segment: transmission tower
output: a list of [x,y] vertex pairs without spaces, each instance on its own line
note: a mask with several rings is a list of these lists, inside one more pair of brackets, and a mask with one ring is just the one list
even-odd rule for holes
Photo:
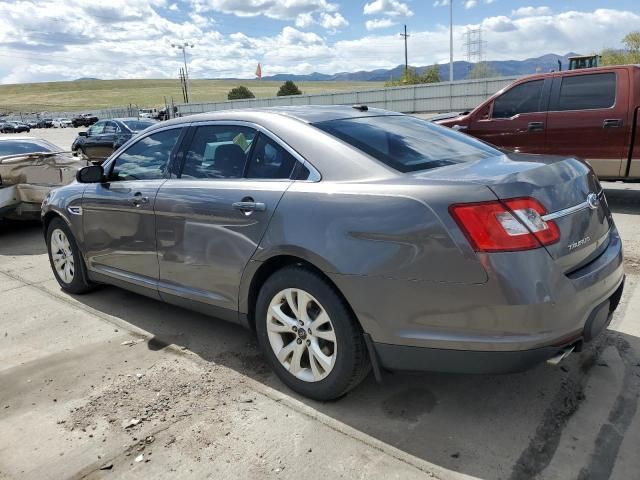
[[484,53],[487,43],[482,37],[482,27],[476,28],[468,28],[464,34],[464,46],[466,50],[466,55],[468,63],[481,63],[484,59]]

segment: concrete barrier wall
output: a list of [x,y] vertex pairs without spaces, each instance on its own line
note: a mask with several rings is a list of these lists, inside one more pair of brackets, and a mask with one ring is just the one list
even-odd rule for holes
[[432,113],[471,110],[487,98],[520,77],[501,77],[499,78],[459,81],[451,83],[446,82],[400,87],[393,87],[337,93],[304,95],[214,102],[178,104],[178,113],[183,116],[206,112],[232,109],[300,105],[342,105],[365,104],[373,108],[380,108],[405,113]]

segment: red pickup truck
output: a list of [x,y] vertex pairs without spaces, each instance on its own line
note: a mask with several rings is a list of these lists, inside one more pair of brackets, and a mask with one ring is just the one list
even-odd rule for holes
[[537,74],[520,79],[497,93],[472,111],[458,116],[437,121],[437,123],[460,130],[504,149],[525,153],[538,153],[576,156],[588,161],[601,179],[618,180],[640,180],[640,125],[638,117],[640,110],[640,66],[620,66]]

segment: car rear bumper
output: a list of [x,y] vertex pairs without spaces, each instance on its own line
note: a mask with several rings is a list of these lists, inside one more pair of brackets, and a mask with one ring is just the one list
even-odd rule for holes
[[488,255],[481,260],[489,275],[489,281],[483,284],[458,284],[347,276],[330,275],[351,305],[365,332],[369,334],[381,365],[389,369],[461,372],[508,372],[521,370],[552,357],[568,346],[590,340],[606,326],[610,319],[610,307],[617,307],[624,283],[622,244],[620,238],[614,226],[610,232],[609,245],[599,257],[576,272],[562,273],[544,250]]
[[555,344],[533,349],[514,351],[479,351],[430,348],[395,345],[373,342],[378,364],[387,370],[410,371],[429,371],[476,374],[490,374],[513,373],[526,370],[552,358],[573,346],[579,351],[584,343],[593,340],[608,326],[621,298],[624,286],[624,280],[611,297],[593,309],[586,322],[583,330],[579,336],[569,339],[561,339]]

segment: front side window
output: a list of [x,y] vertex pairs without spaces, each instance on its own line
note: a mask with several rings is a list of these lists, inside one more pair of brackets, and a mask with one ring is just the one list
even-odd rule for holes
[[612,72],[608,73],[570,76],[563,77],[560,90],[560,95],[557,110],[562,111],[578,110],[601,109],[613,107],[615,103],[616,93],[616,74]]
[[248,167],[247,178],[262,179],[289,179],[296,165],[296,159],[287,151],[281,146],[265,135],[261,134],[256,144],[255,149]]
[[401,172],[411,172],[432,169],[449,165],[502,155],[499,151],[473,138],[427,121],[408,116],[394,115],[325,121],[313,125],[364,152],[381,162]]
[[536,80],[517,85],[494,100],[492,118],[510,118],[516,115],[540,111],[540,103],[544,80]]
[[180,137],[181,127],[163,131],[144,137],[132,145],[116,158],[110,177],[110,181],[143,180],[150,180],[163,178],[172,153]]
[[257,132],[249,127],[233,125],[205,125],[197,128],[186,154],[181,178],[192,179],[225,179],[242,178],[245,165]]

